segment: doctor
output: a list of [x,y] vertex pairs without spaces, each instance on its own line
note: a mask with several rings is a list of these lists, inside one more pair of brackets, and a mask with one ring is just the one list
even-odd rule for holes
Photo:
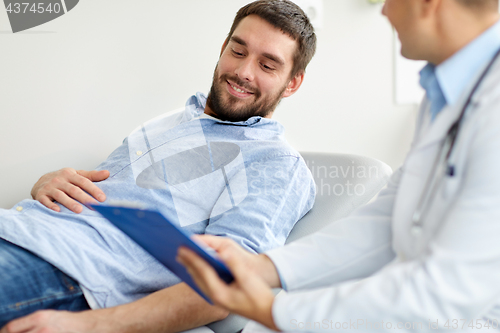
[[[376,201],[360,209],[349,217],[331,224],[322,231],[281,248],[258,256],[245,253],[232,242],[214,237],[201,238],[217,250],[235,274],[236,282],[228,286],[222,283],[208,266],[190,251],[180,248],[178,260],[186,265],[201,287],[218,305],[259,322],[273,329],[287,331],[299,330],[318,331],[339,329],[384,330],[492,330],[499,327],[500,315],[500,59],[496,59],[500,48],[500,27],[497,0],[386,0],[383,12],[397,31],[402,44],[402,53],[406,58],[427,60],[429,64],[421,71],[421,83],[427,93],[419,114],[414,142],[402,168],[395,173]],[[289,293],[275,299],[269,288],[283,286]]]

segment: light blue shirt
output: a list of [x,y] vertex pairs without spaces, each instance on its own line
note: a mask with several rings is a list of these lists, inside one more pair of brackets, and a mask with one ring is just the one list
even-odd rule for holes
[[500,23],[499,21],[482,34],[441,64],[437,66],[430,63],[425,66],[420,73],[420,84],[425,90],[428,98],[431,103],[431,115],[433,120],[446,104],[452,106],[459,101],[458,100],[470,83],[493,57],[500,47]]
[[[147,207],[158,209],[167,219],[193,233],[204,233],[230,237],[249,251],[262,252],[283,245],[294,224],[312,208],[315,195],[315,186],[312,176],[303,159],[285,140],[283,127],[275,120],[257,117],[240,122],[221,121],[204,114],[206,99],[204,95],[198,94],[189,98],[185,108],[175,113],[163,115],[146,123],[129,135],[119,147],[97,168],[110,170],[110,178],[96,184],[107,194],[107,203],[119,201],[135,202]],[[100,215],[87,209],[77,215],[62,207],[60,213],[49,210],[37,201],[24,200],[10,210],[0,210],[0,237],[31,251],[74,278],[100,307],[109,307],[133,301],[150,293],[179,282],[178,278]],[[24,207],[19,212],[17,206]]]

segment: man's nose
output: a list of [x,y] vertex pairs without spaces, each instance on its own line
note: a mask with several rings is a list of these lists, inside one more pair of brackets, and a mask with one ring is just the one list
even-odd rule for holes
[[251,82],[254,80],[255,70],[255,66],[252,60],[252,59],[247,58],[247,59],[242,60],[238,67],[235,69],[235,73],[240,79]]

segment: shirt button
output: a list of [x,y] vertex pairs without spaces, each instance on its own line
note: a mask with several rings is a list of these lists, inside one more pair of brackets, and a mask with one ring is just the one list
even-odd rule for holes
[[144,153],[142,151],[138,151],[137,150],[136,155],[140,156]]
[[17,206],[16,209],[19,213],[20,212],[23,210],[23,207],[21,206]]

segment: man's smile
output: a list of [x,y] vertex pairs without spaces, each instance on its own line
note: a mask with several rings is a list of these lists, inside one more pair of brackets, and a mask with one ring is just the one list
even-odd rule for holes
[[246,89],[238,85],[231,81],[227,80],[226,79],[227,85],[227,89],[230,93],[236,97],[243,98],[253,95],[254,93],[249,91]]

